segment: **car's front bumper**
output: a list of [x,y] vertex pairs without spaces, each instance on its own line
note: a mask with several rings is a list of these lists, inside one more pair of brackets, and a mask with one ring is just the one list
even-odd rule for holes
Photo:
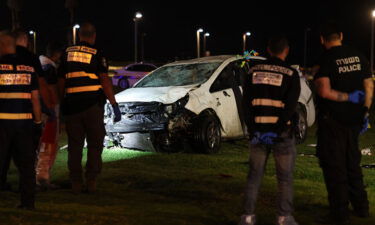
[[122,120],[114,124],[110,117],[106,119],[106,131],[112,133],[127,133],[142,132],[155,131],[166,130],[168,127],[169,118],[162,110],[162,103],[150,102],[152,103],[120,103],[119,106],[122,113]]

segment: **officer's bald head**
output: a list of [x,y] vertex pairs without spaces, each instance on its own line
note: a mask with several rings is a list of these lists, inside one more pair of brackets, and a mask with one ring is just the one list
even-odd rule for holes
[[85,41],[91,44],[94,44],[96,39],[96,29],[94,25],[90,23],[84,23],[80,26],[79,31],[79,36],[81,41]]
[[0,31],[0,54],[1,56],[9,54],[15,54],[16,52],[16,42],[11,32],[7,31]]

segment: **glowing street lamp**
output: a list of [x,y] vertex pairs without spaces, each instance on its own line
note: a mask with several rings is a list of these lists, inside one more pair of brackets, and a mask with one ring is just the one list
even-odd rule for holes
[[196,33],[197,37],[197,58],[200,58],[200,33],[203,33],[203,29],[201,28],[199,29],[198,29]]
[[251,36],[251,32],[247,32],[243,34],[243,52],[247,51],[246,50],[246,47],[247,37],[250,37]]
[[81,25],[77,24],[73,26],[73,43],[75,46],[77,39],[77,37],[76,39],[77,35],[77,30],[81,27],[79,26]]
[[134,56],[135,62],[138,62],[138,23],[143,17],[142,13],[140,12],[136,12],[134,19],[133,19],[135,27],[134,32],[134,40],[135,44],[134,49]]
[[33,36],[33,50],[36,55],[36,31],[31,30],[30,32],[29,30],[29,34]]
[[371,32],[371,55],[370,59],[371,61],[370,63],[371,67],[371,71],[374,76],[374,26],[375,14],[375,10],[372,11],[372,15]]
[[203,52],[206,53],[206,50],[207,38],[210,37],[210,33],[206,32],[204,35],[204,39]]

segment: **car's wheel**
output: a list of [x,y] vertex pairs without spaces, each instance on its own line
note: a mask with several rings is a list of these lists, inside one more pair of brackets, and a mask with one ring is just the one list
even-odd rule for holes
[[301,104],[298,104],[296,109],[297,115],[295,127],[295,136],[296,144],[300,144],[304,142],[307,137],[307,127],[308,129],[307,120],[307,115],[305,107]]
[[118,83],[118,86],[122,88],[122,89],[126,89],[129,88],[129,81],[125,78],[121,78]]
[[151,131],[150,134],[151,141],[156,152],[163,152],[170,153],[177,152],[180,150],[178,144],[177,146],[178,141],[174,142],[173,143],[167,132],[161,131]]
[[203,116],[196,121],[195,120],[194,139],[194,150],[202,153],[211,154],[216,153],[219,151],[221,143],[221,129],[220,124],[218,120],[215,116],[211,115],[205,115],[207,116]]

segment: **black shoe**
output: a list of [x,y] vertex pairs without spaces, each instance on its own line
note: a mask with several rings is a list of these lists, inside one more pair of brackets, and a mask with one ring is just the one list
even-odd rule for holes
[[328,215],[321,216],[315,219],[315,223],[316,221],[318,224],[322,224],[339,225],[348,225],[349,223],[349,218],[347,217],[340,217],[334,216],[330,214],[326,214]]
[[22,210],[31,210],[29,211],[35,210],[35,206],[32,204],[19,204],[21,205],[17,205],[16,208]]

